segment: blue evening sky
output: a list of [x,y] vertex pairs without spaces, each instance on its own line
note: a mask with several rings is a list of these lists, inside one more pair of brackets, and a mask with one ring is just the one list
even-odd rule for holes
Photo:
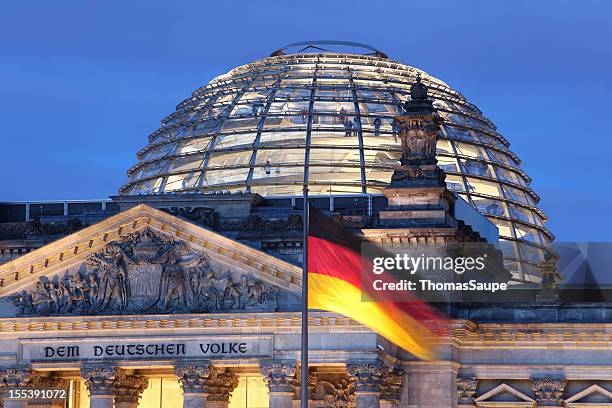
[[363,42],[382,49],[393,59],[421,68],[460,91],[494,121],[523,162],[523,168],[533,179],[532,188],[543,197],[540,206],[551,217],[548,225],[559,241],[611,241],[612,228],[610,179],[612,126],[608,96],[612,94],[612,1],[376,1],[163,1],[4,1],[0,17],[0,147],[1,200],[80,199],[103,198],[113,194],[126,179],[125,170],[135,163],[135,152],[147,143],[147,135],[158,127],[160,119],[174,110],[175,105],[208,80],[234,67],[263,57],[283,45],[302,40],[329,39]]

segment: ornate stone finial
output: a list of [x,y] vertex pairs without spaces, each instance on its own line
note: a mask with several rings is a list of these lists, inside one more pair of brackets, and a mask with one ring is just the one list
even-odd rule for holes
[[237,376],[235,374],[227,372],[219,372],[215,377],[209,381],[209,394],[207,398],[208,401],[212,401],[229,402],[232,393],[237,386],[239,381]]
[[386,378],[389,372],[388,368],[380,362],[371,363],[351,364],[347,365],[347,372],[352,382],[353,380],[355,387],[355,392],[382,393],[382,386],[386,384]]
[[184,393],[189,394],[189,393],[200,394],[209,394],[211,382],[215,380],[218,372],[210,365],[206,364],[204,365],[191,365],[175,368],[175,373],[179,378],[180,383]]
[[119,369],[115,367],[86,367],[81,369],[81,377],[83,378],[90,395],[113,395],[115,390],[114,391],[115,380],[121,375]]
[[115,403],[122,402],[128,402],[136,404],[138,403],[142,393],[148,385],[148,380],[145,376],[131,375],[127,375],[120,371],[120,375],[117,376],[114,383],[114,387]]
[[567,384],[567,380],[563,379],[543,378],[545,379],[532,379],[531,384],[531,388],[535,395],[539,406],[562,406],[564,391]]
[[395,117],[394,119],[402,147],[402,155],[400,161],[400,165],[396,168],[391,180],[391,187],[445,187],[444,174],[437,165],[437,161],[435,156],[438,133],[443,120],[437,113],[432,101],[427,95],[427,88],[421,81],[420,73],[411,88],[411,99],[404,103],[404,113]]
[[469,378],[467,377],[457,377],[457,386],[458,404],[463,404],[472,405],[474,397],[478,384],[478,379],[474,377]]
[[262,365],[260,370],[268,386],[271,393],[294,393],[298,380],[296,377],[297,369],[295,364],[289,363],[291,364],[274,364]]
[[403,106],[404,109],[407,114],[431,114],[436,111],[431,100],[428,97],[428,89],[421,79],[421,73],[418,71],[415,82],[412,85],[410,91],[411,99],[405,102]]
[[32,370],[26,369],[10,368],[12,369],[6,369],[0,370],[0,388],[18,388],[27,386],[30,381],[31,381],[33,374]]

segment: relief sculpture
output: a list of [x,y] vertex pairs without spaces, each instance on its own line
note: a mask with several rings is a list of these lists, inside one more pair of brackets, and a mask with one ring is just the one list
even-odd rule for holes
[[147,228],[142,231],[125,236],[88,257],[78,270],[66,271],[64,275],[51,278],[43,277],[31,288],[14,295],[13,299],[20,315],[59,315],[73,314],[80,315],[148,313],[212,312],[254,310],[276,311],[278,301],[278,289],[248,275],[228,270],[222,266],[214,266],[208,255],[192,250],[183,242]]

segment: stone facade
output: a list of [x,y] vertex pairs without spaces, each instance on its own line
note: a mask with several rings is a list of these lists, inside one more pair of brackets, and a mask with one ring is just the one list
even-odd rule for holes
[[[161,373],[181,383],[185,406],[227,406],[240,375],[262,375],[269,386],[270,406],[292,407],[299,397],[299,373],[300,327],[299,314],[300,268],[176,216],[144,206],[136,206],[0,267],[3,318],[0,322],[0,385],[3,389],[40,387],[76,378],[84,380],[95,408],[116,406],[135,407],[151,373]],[[333,313],[312,312],[310,316],[310,395],[312,407],[397,406],[411,407],[522,406],[579,406],[590,401],[609,407],[612,382],[611,313],[610,305],[547,304],[514,304],[511,310],[491,305],[457,305],[449,312],[456,316],[451,337],[442,346],[441,360],[432,362],[419,361],[356,322]],[[170,315],[160,307],[134,309],[131,292],[126,306],[122,303],[121,290],[106,289],[104,296],[111,296],[107,309],[92,308],[103,299],[99,283],[97,296],[93,296],[84,276],[108,274],[105,286],[109,287],[114,272],[122,272],[129,284],[131,274],[139,268],[155,272],[159,283],[166,265],[177,265],[172,298],[175,303],[180,299],[176,283],[182,283],[184,300],[192,306],[207,297],[208,285],[200,293],[189,285],[191,273],[201,273],[202,258],[209,261],[203,275],[226,273],[235,278],[236,292],[221,286],[219,305],[224,307],[178,308]],[[30,305],[41,304],[33,292],[45,281],[67,288],[62,297],[44,298],[45,307],[24,308],[22,296],[30,295]],[[145,306],[161,300],[159,286],[153,285]],[[269,289],[278,296],[274,307],[259,300]],[[4,406],[24,407],[20,401],[5,400]],[[228,306],[235,293],[235,305]],[[75,272],[88,271],[76,278]],[[167,255],[175,250],[177,258]],[[578,320],[582,315],[589,323]]]

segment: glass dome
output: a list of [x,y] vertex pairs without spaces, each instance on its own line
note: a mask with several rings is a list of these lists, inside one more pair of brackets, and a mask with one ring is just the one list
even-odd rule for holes
[[539,197],[529,186],[531,180],[520,167],[520,160],[509,148],[509,142],[496,131],[495,125],[461,94],[443,82],[415,68],[388,59],[385,54],[368,47],[363,54],[329,52],[321,46],[305,45],[295,54],[287,54],[284,49],[276,51],[269,57],[234,69],[210,81],[177,106],[176,111],[162,120],[162,126],[149,136],[149,144],[137,153],[138,163],[128,170],[129,181],[119,190],[122,195],[230,191],[250,191],[266,197],[301,196],[304,177],[307,171],[310,194],[314,196],[379,195],[389,181],[400,154],[400,145],[395,133],[392,116],[398,115],[418,72],[429,89],[429,95],[445,122],[437,148],[438,165],[447,173],[447,185],[498,226],[507,259],[507,267],[520,282],[539,280],[537,266],[553,236],[544,226],[547,217],[536,207]]

